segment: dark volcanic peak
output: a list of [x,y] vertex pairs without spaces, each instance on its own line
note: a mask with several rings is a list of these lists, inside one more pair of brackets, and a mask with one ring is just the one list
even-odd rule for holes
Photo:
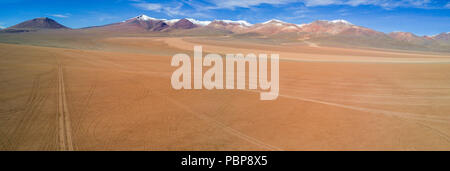
[[172,28],[177,29],[191,29],[197,27],[197,25],[196,25],[187,19],[182,19],[180,20],[173,25]]
[[10,29],[67,29],[69,28],[65,26],[60,24],[54,20],[46,17],[42,18],[37,18],[23,22],[14,26],[7,28]]

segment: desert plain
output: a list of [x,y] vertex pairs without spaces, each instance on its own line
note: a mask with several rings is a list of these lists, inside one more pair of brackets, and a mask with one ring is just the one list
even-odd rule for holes
[[[269,43],[226,37],[127,35],[109,35],[87,34],[59,36],[55,33],[21,33],[0,35],[0,109],[0,150],[150,150],[154,151],[191,150],[276,150],[450,150],[450,53],[361,48],[330,47],[313,44]],[[171,86],[171,74],[176,68],[170,66],[173,55],[179,53],[193,54],[193,45],[202,45],[205,53],[276,53],[280,54],[280,95],[276,101],[259,101],[259,92],[246,90],[174,90]]]

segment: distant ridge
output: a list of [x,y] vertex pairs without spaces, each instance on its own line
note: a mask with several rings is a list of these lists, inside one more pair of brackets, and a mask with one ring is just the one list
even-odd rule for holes
[[[101,26],[97,26],[82,28],[85,31],[98,31],[107,33],[109,32],[130,34],[137,33],[151,33],[179,36],[225,36],[246,39],[271,39],[280,42],[313,43],[318,45],[333,46],[351,46],[383,48],[423,50],[443,51],[450,52],[450,33],[448,32],[432,36],[418,36],[408,32],[399,32],[385,33],[361,26],[355,25],[348,21],[342,19],[329,21],[325,20],[318,20],[310,23],[302,24],[294,24],[275,19],[260,23],[252,24],[243,20],[234,21],[228,20],[201,21],[190,18],[178,19],[158,19],[144,15],[140,15],[124,21]],[[49,18],[36,18],[5,29],[0,31],[12,33],[33,31],[45,29],[49,30],[64,29],[68,28]]]
[[[199,21],[191,18],[177,19],[158,19],[144,15],[140,15],[122,22],[110,24],[102,26],[96,26],[83,28],[83,29],[116,27],[126,25],[140,28],[145,31],[165,31],[191,29],[202,27],[207,27],[211,29],[215,29],[231,31],[238,34],[247,33],[272,34],[289,33],[306,33],[310,35],[319,35],[323,34],[328,35],[335,35],[340,34],[366,36],[374,36],[381,35],[396,38],[402,41],[407,40],[407,38],[400,38],[408,35],[406,34],[400,35],[395,32],[391,33],[385,33],[364,27],[355,25],[348,21],[342,19],[327,21],[329,20],[318,20],[310,23],[302,24],[294,24],[275,19],[270,20],[262,23],[252,24],[243,20],[234,21],[230,20]],[[448,34],[450,33],[444,33],[434,36],[424,36],[418,38],[423,38],[447,40]],[[120,30],[120,28],[116,28],[116,30]],[[123,29],[127,31],[131,29]],[[160,23],[155,25],[154,23]]]

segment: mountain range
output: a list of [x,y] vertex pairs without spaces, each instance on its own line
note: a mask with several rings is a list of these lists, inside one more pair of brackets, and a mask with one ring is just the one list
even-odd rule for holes
[[[331,21],[321,20],[306,24],[294,24],[285,22],[278,20],[270,20],[264,23],[252,24],[242,20],[238,21],[226,20],[200,21],[190,18],[166,20],[168,19],[157,19],[145,15],[141,15],[121,22],[100,26],[81,28],[81,30],[94,30],[130,33],[157,32],[200,35],[205,34],[231,35],[236,37],[243,36],[250,38],[265,38],[286,39],[292,41],[308,41],[328,45],[333,45],[346,44],[373,47],[411,49],[416,49],[420,50],[425,49],[450,51],[450,32],[440,34],[432,36],[418,36],[408,32],[393,32],[388,34],[364,27],[355,25],[345,20],[335,20]],[[0,32],[26,32],[44,29],[70,29],[49,18],[36,18],[2,30]]]

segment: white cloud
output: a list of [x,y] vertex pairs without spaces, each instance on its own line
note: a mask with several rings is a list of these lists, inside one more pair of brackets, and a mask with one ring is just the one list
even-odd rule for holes
[[144,10],[158,12],[164,13],[169,16],[182,16],[201,17],[205,17],[209,16],[207,14],[196,11],[183,9],[184,3],[163,3],[165,4],[157,3],[148,3],[144,1],[138,0],[131,0],[134,2],[133,6],[140,8]]
[[371,5],[378,6],[389,9],[400,7],[404,7],[423,8],[427,8],[427,5],[430,4],[430,0],[380,0],[372,1],[354,0],[350,0],[346,2],[343,4],[348,5],[354,6],[365,5]]
[[404,7],[425,8],[426,8],[428,4],[430,4],[431,0],[302,0],[306,6],[315,6],[336,5],[346,5],[353,6],[368,5],[379,6],[381,7],[390,9],[391,8]]
[[173,7],[168,6],[168,7],[163,8],[164,12],[168,15],[170,16],[185,15],[185,11],[184,13],[181,9],[183,5],[184,4],[178,4],[177,6]]
[[59,14],[51,14],[53,15],[49,15],[51,16],[59,18],[67,18],[70,16],[66,14],[67,15]]
[[[229,9],[233,10],[237,8],[244,8],[253,9],[253,8],[264,4],[269,5],[288,5],[308,7],[335,5],[343,5],[356,7],[357,6],[365,5],[378,6],[385,9],[392,9],[400,7],[421,8],[428,8],[428,6],[433,5],[432,0],[225,0],[211,0],[197,1],[191,0],[169,1],[162,1],[159,3],[150,3],[145,0],[128,0],[131,1],[133,6],[144,10],[164,13],[169,16],[175,16],[208,17],[207,12],[209,10],[224,9]],[[445,6],[450,9],[450,2]]]
[[295,0],[230,0],[226,1],[222,0],[212,0],[209,2],[215,5],[211,7],[207,7],[207,8],[212,9],[222,9],[220,8],[229,9],[234,9],[237,7],[245,8],[249,8],[255,6],[257,6],[263,4],[275,5],[286,4],[291,3],[297,1]]
[[162,7],[162,5],[161,4],[153,3],[139,2],[141,3],[137,3],[133,4],[135,6],[142,9],[152,11],[157,11],[157,12],[161,11]]
[[308,7],[318,6],[337,5],[359,6],[362,5],[370,5],[379,6],[385,8],[407,7],[424,8],[429,4],[430,4],[431,0],[280,0],[276,1],[270,0],[230,0],[226,1],[220,0],[208,0],[213,6],[205,8],[212,9],[226,9],[245,8],[249,8],[263,4],[276,5],[283,5],[293,3],[302,3]]
[[446,4],[445,7],[445,8],[449,8],[450,10],[450,2]]
[[304,0],[303,4],[304,3],[307,6],[324,6],[329,5],[342,4],[343,2],[344,1],[336,0]]
[[183,4],[180,3],[175,6],[167,4],[150,3],[143,2],[139,2],[134,4],[133,5],[144,10],[158,12],[163,12],[170,16],[182,15],[186,15],[185,14],[181,9],[183,5]]

